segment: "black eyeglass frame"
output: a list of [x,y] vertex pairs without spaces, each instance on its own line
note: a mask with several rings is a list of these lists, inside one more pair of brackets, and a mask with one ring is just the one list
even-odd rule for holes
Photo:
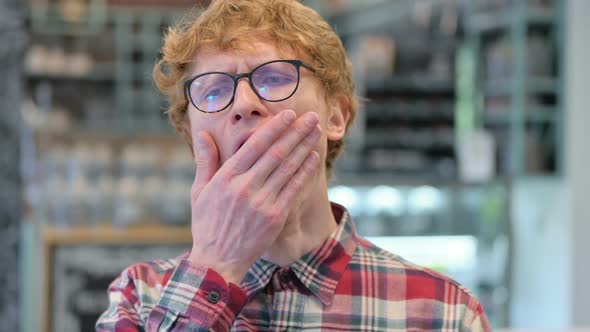
[[[184,88],[185,96],[198,111],[205,113],[217,113],[225,110],[234,102],[236,90],[240,79],[244,78],[248,78],[248,84],[257,96],[263,100],[270,102],[279,102],[288,99],[294,95],[298,88],[300,81],[300,68],[303,67],[309,70],[313,73],[315,73],[315,69],[303,61],[299,60],[272,60],[259,65],[248,73],[242,73],[233,75],[223,72],[208,72],[200,74],[189,79],[184,82]],[[276,62],[290,63],[297,69],[297,83],[292,93],[288,96],[284,98],[276,100],[270,100],[261,96],[252,82],[252,73],[261,67]],[[230,77],[234,80],[233,94],[227,105],[216,111],[210,112],[202,110],[196,105],[192,99],[190,92],[190,85],[197,79],[208,74],[222,74]]]

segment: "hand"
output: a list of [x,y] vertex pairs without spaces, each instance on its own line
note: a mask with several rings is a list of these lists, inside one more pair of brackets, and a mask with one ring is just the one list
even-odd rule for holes
[[193,246],[189,260],[196,264],[214,269],[228,281],[238,284],[251,266],[275,240],[283,228],[288,214],[293,203],[305,184],[319,168],[319,154],[313,150],[321,136],[316,113],[306,113],[297,120],[294,111],[287,110],[277,114],[254,133],[236,154],[219,168],[219,154],[213,138],[207,132],[199,132],[198,140],[197,170],[191,193]]

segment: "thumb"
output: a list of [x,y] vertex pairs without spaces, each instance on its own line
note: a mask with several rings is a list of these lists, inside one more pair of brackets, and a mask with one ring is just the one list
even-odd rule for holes
[[197,134],[196,141],[196,172],[195,179],[192,190],[193,200],[197,198],[202,190],[210,181],[219,169],[219,154],[214,140],[211,135],[204,131],[202,131]]

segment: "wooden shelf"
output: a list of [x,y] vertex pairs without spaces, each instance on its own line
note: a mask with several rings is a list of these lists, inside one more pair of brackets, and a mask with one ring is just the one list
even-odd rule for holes
[[190,227],[184,226],[164,226],[157,224],[148,224],[143,225],[124,227],[116,227],[108,225],[102,226],[76,226],[65,228],[59,228],[52,226],[45,226],[42,233],[45,244],[49,246],[58,245],[94,244],[103,245],[130,244],[160,244],[191,243],[192,239]]

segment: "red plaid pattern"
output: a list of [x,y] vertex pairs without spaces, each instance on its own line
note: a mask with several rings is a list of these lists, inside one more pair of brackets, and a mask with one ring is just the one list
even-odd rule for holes
[[109,287],[110,306],[97,321],[96,330],[101,331],[293,331],[301,330],[320,331],[458,331],[487,332],[491,329],[481,304],[471,293],[456,282],[434,271],[417,266],[377,247],[358,236],[346,210],[337,204],[333,204],[333,211],[339,222],[338,228],[322,245],[287,267],[281,267],[261,259],[252,266],[240,285],[228,284],[216,271],[191,264],[187,259],[188,253],[174,259],[135,264],[126,269]]

